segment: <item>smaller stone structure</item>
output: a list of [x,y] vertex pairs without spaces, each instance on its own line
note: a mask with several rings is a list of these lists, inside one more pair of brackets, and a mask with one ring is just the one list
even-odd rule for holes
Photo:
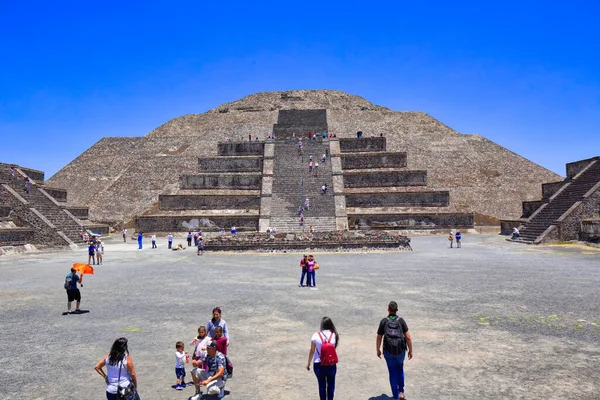
[[501,232],[507,235],[512,234],[512,227],[518,227],[521,236],[513,241],[530,244],[537,244],[552,241],[587,240],[594,237],[594,223],[588,222],[590,218],[596,217],[600,211],[600,156],[588,159],[566,164],[567,177],[564,181],[542,184],[542,200],[523,202],[523,214],[519,220],[505,220],[501,222]]

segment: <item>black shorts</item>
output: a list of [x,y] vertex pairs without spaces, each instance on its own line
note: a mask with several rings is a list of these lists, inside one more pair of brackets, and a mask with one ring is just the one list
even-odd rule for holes
[[81,295],[79,290],[77,289],[73,290],[67,290],[68,302],[77,301],[81,301]]

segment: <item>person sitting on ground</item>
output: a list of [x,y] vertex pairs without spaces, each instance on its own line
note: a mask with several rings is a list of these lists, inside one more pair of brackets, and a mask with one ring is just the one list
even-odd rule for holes
[[520,233],[517,227],[513,227],[512,238],[514,239],[519,237],[520,235]]
[[178,245],[172,248],[173,251],[182,250],[184,250],[186,247],[182,245],[184,244],[179,243]]
[[202,369],[197,367],[192,370],[192,376],[194,384],[198,392],[187,400],[200,400],[202,397],[200,386],[206,386],[208,395],[217,396],[222,395],[221,391],[227,378],[226,365],[226,359],[224,355],[217,351],[217,346],[215,341],[210,341],[206,348],[207,355],[200,361],[207,363],[207,369]]

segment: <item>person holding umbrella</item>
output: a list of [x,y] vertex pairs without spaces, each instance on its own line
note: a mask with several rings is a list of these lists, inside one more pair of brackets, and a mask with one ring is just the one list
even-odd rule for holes
[[71,303],[76,300],[76,309],[74,313],[80,313],[81,294],[77,286],[78,283],[83,287],[82,279],[83,273],[81,273],[81,277],[77,275],[77,270],[73,266],[70,273],[66,275],[65,280],[64,287],[66,290],[68,298],[67,308],[67,312],[62,315],[67,315],[71,313]]

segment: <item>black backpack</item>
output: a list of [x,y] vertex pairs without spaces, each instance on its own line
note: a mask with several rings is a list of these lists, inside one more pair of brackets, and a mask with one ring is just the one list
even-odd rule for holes
[[384,340],[384,350],[388,352],[393,355],[398,355],[406,350],[406,340],[402,326],[400,322],[400,317],[395,317],[393,320],[388,317],[386,321],[385,327]]
[[233,366],[231,362],[231,361],[227,355],[223,355],[225,359],[225,370],[227,374],[227,378],[232,378],[233,376]]
[[64,288],[64,289],[71,290],[72,288],[72,280],[73,276],[72,274],[68,274],[65,279]]

